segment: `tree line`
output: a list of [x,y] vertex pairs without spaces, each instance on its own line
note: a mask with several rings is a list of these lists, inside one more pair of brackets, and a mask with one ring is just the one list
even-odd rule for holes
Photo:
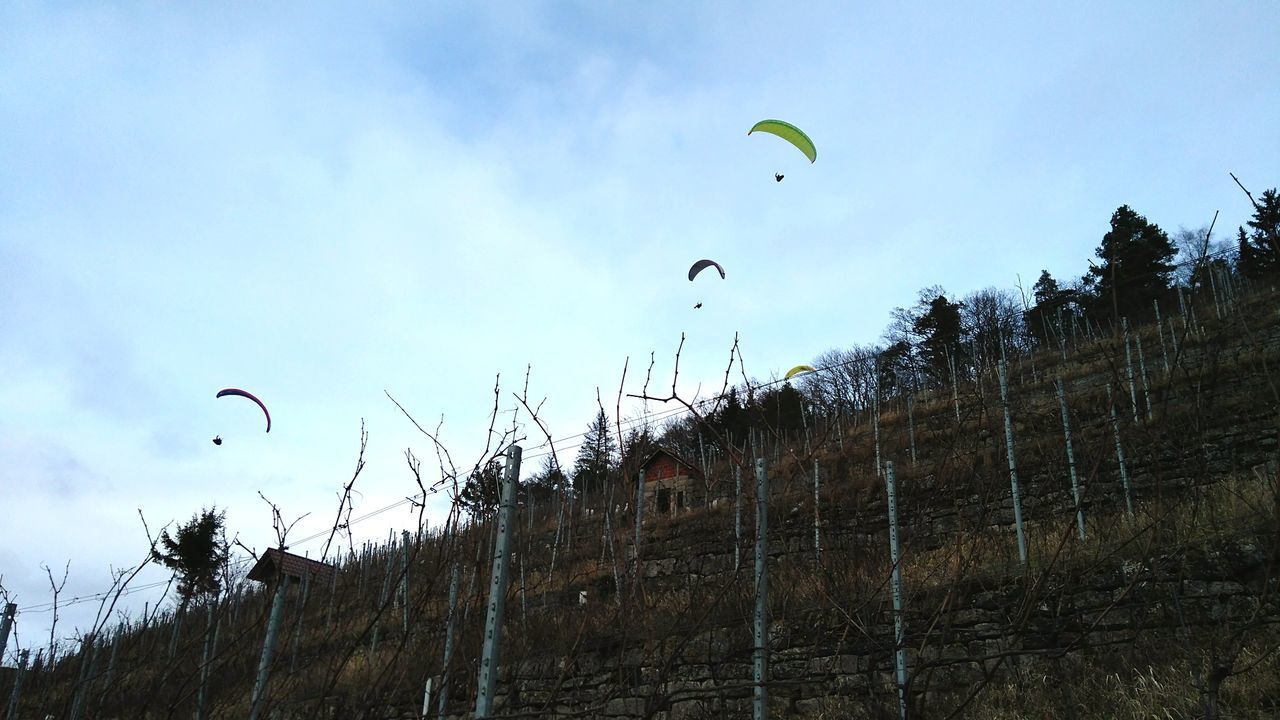
[[[712,447],[723,453],[730,442],[740,446],[754,429],[769,427],[776,432],[801,432],[816,419],[865,411],[885,402],[970,379],[994,366],[1004,352],[1030,352],[1059,348],[1078,333],[1093,336],[1119,330],[1122,324],[1154,321],[1160,308],[1177,309],[1180,293],[1195,293],[1216,283],[1273,282],[1280,276],[1280,194],[1269,188],[1254,203],[1254,213],[1231,241],[1214,241],[1212,226],[1170,234],[1126,204],[1116,209],[1086,271],[1076,279],[1060,280],[1044,269],[1029,290],[988,287],[957,297],[938,284],[920,289],[914,306],[895,308],[879,342],[825,351],[810,362],[817,370],[794,381],[747,379],[718,396],[705,412],[685,414],[654,427],[639,417],[626,422],[631,429],[614,433],[608,414],[601,408],[588,425],[571,466],[561,467],[553,454],[545,457],[542,466],[521,488],[522,501],[542,502],[565,493],[578,495],[598,492],[614,482],[634,477],[640,463],[658,446],[695,461]],[[472,512],[489,512],[497,506],[502,467],[496,459],[465,478],[460,503]]]

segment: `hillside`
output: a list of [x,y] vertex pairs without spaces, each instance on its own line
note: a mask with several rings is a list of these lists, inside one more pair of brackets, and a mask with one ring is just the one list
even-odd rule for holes
[[[1280,489],[1277,484],[1280,431],[1280,298],[1268,290],[1157,327],[1143,324],[1124,336],[1081,337],[1057,351],[1009,357],[1007,390],[1014,463],[1010,463],[999,369],[869,411],[817,417],[806,433],[759,432],[756,447],[768,477],[768,695],[774,717],[897,718],[896,650],[905,650],[904,702],[911,717],[1271,717],[1280,713]],[[633,485],[547,507],[521,506],[515,518],[496,706],[501,717],[750,718],[753,688],[755,482],[753,453],[710,442],[705,504],[663,517],[648,511],[637,540]],[[496,521],[465,524],[456,534],[408,533],[385,546],[354,549],[330,585],[299,584],[288,591],[262,718],[417,718],[430,680],[433,711],[445,687],[445,717],[468,717],[475,700]],[[23,678],[16,717],[148,718],[189,717],[202,705],[209,718],[247,718],[272,596],[254,583],[244,583],[215,606],[122,626]],[[900,527],[903,643],[895,640],[885,462],[891,462]],[[1027,562],[1020,559],[1010,465],[1019,491]],[[452,579],[458,599],[448,672],[444,670]],[[1067,411],[1080,504],[1073,493],[1061,407]]]

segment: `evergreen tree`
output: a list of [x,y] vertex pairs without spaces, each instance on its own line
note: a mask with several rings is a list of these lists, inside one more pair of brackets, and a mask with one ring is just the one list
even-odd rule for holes
[[751,411],[742,403],[736,387],[730,387],[723,399],[718,410],[705,419],[723,439],[732,437],[734,443],[741,444],[743,438],[747,436],[751,421]]
[[179,527],[175,535],[171,535],[167,530],[162,531],[159,544],[163,550],[152,549],[152,561],[163,565],[173,571],[178,580],[177,590],[180,601],[180,613],[194,600],[212,598],[221,591],[221,575],[229,557],[228,545],[225,539],[225,511],[217,513],[216,508],[209,508],[192,517],[191,521]]
[[1240,273],[1249,279],[1260,279],[1274,276],[1280,272],[1280,196],[1274,188],[1263,192],[1261,203],[1256,204],[1253,218],[1247,222],[1251,230],[1247,233],[1243,227],[1239,228],[1238,243],[1239,252],[1237,266]]
[[803,417],[804,396],[787,382],[781,386],[769,388],[762,391],[758,397],[761,423],[758,427],[767,427],[777,431],[797,431],[804,427],[805,421]]
[[564,473],[557,464],[554,455],[548,455],[543,458],[543,462],[541,467],[522,488],[524,495],[539,503],[544,503],[554,498],[569,485],[568,479]]
[[1027,330],[1038,346],[1056,346],[1059,339],[1066,334],[1065,324],[1070,322],[1077,300],[1077,290],[1060,287],[1058,283],[1047,270],[1042,270],[1040,277],[1032,288],[1035,304],[1025,312],[1025,324]]
[[623,440],[623,446],[621,454],[627,465],[626,472],[631,475],[639,470],[639,463],[644,461],[657,447],[657,441],[648,425],[644,425],[638,428],[633,428],[626,433]]
[[1095,281],[1096,294],[1089,309],[1095,318],[1111,318],[1118,328],[1120,317],[1146,317],[1152,313],[1153,300],[1167,295],[1176,250],[1165,232],[1126,205],[1115,210],[1110,221],[1111,230],[1106,234],[1096,252],[1103,264],[1091,266],[1089,274]]
[[601,409],[585,434],[573,467],[573,487],[580,493],[589,493],[597,491],[604,487],[616,465],[617,446],[610,433],[608,416]]
[[900,340],[879,351],[876,357],[876,386],[873,392],[883,401],[895,395],[903,394],[913,386],[912,375],[912,347],[906,340]]
[[501,486],[504,468],[503,463],[496,458],[492,458],[482,467],[474,471],[467,477],[459,496],[459,503],[473,515],[484,514],[496,509],[501,500]]
[[939,294],[928,302],[926,310],[916,318],[913,324],[913,332],[921,338],[917,346],[917,354],[927,374],[936,381],[941,382],[950,375],[948,357],[956,352],[962,334],[961,305],[949,301],[944,294]]

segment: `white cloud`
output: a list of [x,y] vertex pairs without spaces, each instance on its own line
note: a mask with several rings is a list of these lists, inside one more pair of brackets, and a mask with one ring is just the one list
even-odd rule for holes
[[[298,537],[322,530],[354,463],[361,417],[372,433],[359,508],[377,509],[415,491],[403,464],[408,445],[430,466],[435,454],[382,393],[387,388],[432,429],[443,413],[445,439],[468,467],[483,443],[495,374],[501,373],[505,409],[532,364],[530,392],[558,437],[581,433],[594,412],[597,385],[611,409],[624,359],[630,358],[627,391],[635,393],[655,352],[654,388],[665,392],[682,330],[681,391],[718,387],[736,330],[751,374],[763,378],[826,349],[875,340],[892,306],[912,303],[917,287],[941,283],[954,293],[1033,280],[1042,266],[1065,278],[1082,272],[1113,208],[1126,202],[1166,228],[1200,225],[1217,208],[1230,226],[1249,212],[1224,173],[1230,168],[1260,188],[1276,183],[1266,159],[1280,154],[1275,89],[1237,79],[1276,76],[1269,34],[1276,12],[1243,5],[1152,17],[1148,9],[1097,7],[1050,16],[975,8],[948,13],[889,5],[780,13],[774,6],[681,9],[681,13],[582,6],[508,4],[417,9],[4,7],[0,18],[0,236],[0,494],[21,501],[25,525],[0,529],[5,585],[31,604],[46,591],[36,563],[73,561],[72,581],[81,593],[139,554],[138,507],[157,522],[185,519],[202,505],[229,506],[229,524],[259,549],[272,539],[261,490],[302,521]],[[813,166],[778,139],[745,135],[753,121],[776,115],[805,126],[820,147]],[[276,425],[264,435],[255,410],[212,395],[228,384],[251,388],[269,402]],[[704,256],[722,261],[730,278],[682,279],[689,262]],[[410,521],[403,507],[361,526],[373,538]],[[1139,20],[1152,43],[1131,43]],[[40,618],[24,619],[24,643]]]

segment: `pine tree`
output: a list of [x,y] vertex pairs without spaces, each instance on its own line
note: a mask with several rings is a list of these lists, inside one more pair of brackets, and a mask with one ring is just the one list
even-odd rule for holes
[[913,332],[921,338],[917,346],[917,354],[929,376],[936,381],[940,382],[949,375],[949,353],[954,353],[962,335],[961,305],[949,301],[942,293],[928,301],[926,310],[916,318],[913,324]]
[[1263,193],[1261,202],[1256,204],[1253,218],[1247,222],[1251,230],[1247,233],[1243,227],[1239,228],[1238,243],[1239,252],[1237,266],[1240,273],[1250,279],[1266,278],[1280,273],[1280,196],[1274,188]]
[[585,434],[573,467],[573,485],[576,491],[583,494],[595,492],[604,487],[616,465],[617,446],[610,433],[608,416],[601,410],[592,422]]
[[179,527],[175,535],[171,535],[167,530],[162,531],[159,542],[163,551],[152,549],[152,561],[170,568],[178,578],[177,590],[180,601],[179,612],[183,611],[192,601],[216,596],[221,590],[221,574],[229,559],[229,550],[225,537],[225,511],[217,513],[216,508],[209,508],[192,517],[191,521]]
[[525,495],[540,503],[545,502],[551,499],[568,486],[568,479],[557,463],[554,455],[546,455],[543,460],[541,468],[523,487]]
[[1118,328],[1120,317],[1145,317],[1151,313],[1153,300],[1167,295],[1176,250],[1165,232],[1126,205],[1115,210],[1110,221],[1111,230],[1105,234],[1096,254],[1103,262],[1090,268],[1089,274],[1096,282],[1096,293],[1090,309],[1095,318],[1112,318]]
[[498,459],[494,458],[483,466],[469,475],[459,495],[459,501],[461,505],[474,515],[488,513],[497,507],[501,499],[501,485],[503,473],[503,465]]
[[1032,288],[1035,304],[1025,312],[1025,323],[1027,330],[1039,346],[1056,346],[1058,339],[1065,331],[1060,324],[1069,323],[1071,316],[1075,311],[1074,304],[1077,300],[1077,291],[1071,288],[1062,288],[1047,270],[1042,270],[1040,277]]

